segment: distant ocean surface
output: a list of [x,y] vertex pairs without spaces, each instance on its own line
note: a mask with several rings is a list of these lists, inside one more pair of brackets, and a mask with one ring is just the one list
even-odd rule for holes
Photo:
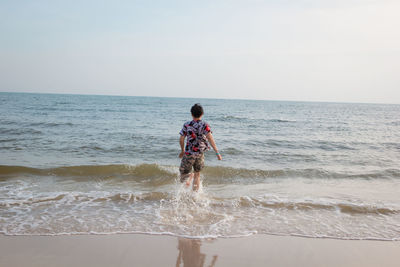
[[[134,233],[165,234],[197,238],[242,236],[256,234],[268,234],[351,239],[400,240],[400,105],[299,102],[205,99],[14,93],[0,93],[0,232],[9,235],[42,235]],[[202,173],[203,186],[199,193],[193,193],[178,182],[179,150],[179,132],[184,122],[191,120],[190,107],[195,103],[201,103],[205,110],[204,120],[209,123],[223,159],[218,162],[213,151],[206,152],[206,167]]]

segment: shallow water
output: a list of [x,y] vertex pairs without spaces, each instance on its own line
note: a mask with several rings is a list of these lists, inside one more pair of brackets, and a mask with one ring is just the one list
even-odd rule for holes
[[[101,234],[122,233],[160,233],[190,237],[230,237],[262,233],[348,239],[366,239],[399,240],[400,234],[400,105],[392,105],[262,101],[129,97],[0,93],[0,232],[12,235],[47,235],[97,233]],[[213,152],[206,152],[206,167],[202,173],[203,187],[199,193],[195,193],[178,182],[179,148],[178,133],[184,122],[190,119],[189,109],[194,102],[202,103],[206,112],[204,119],[210,124],[224,160],[217,161]]]

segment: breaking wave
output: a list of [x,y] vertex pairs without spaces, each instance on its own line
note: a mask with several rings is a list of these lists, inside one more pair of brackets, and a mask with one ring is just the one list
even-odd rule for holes
[[[178,170],[177,166],[165,166],[154,164],[141,164],[137,165],[115,164],[109,165],[86,165],[70,166],[50,168],[37,168],[21,166],[16,166],[0,165],[0,177],[14,177],[22,174],[26,175],[49,176],[72,177],[80,177],[81,179],[97,177],[107,178],[120,177],[136,179],[145,179],[157,177],[172,181],[178,176]],[[226,181],[226,179],[247,178],[294,178],[298,177],[307,178],[339,178],[354,179],[358,178],[367,179],[392,178],[400,178],[400,169],[388,169],[381,171],[358,173],[344,173],[334,172],[322,169],[315,169],[311,168],[305,169],[284,169],[266,170],[237,168],[218,166],[207,166],[202,173],[208,180],[217,182],[217,180]],[[225,178],[223,179],[215,179],[217,178]]]

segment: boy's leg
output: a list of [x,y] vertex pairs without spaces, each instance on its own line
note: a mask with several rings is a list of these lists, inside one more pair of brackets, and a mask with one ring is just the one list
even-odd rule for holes
[[194,172],[193,190],[196,191],[200,190],[199,189],[200,183],[200,171],[203,169],[204,165],[204,154],[200,154],[196,156],[196,159],[193,165]]
[[190,173],[190,175],[188,179],[186,181],[186,186],[190,186],[190,184],[193,178],[194,174],[192,173]]
[[181,164],[179,169],[180,173],[180,181],[181,183],[185,182],[185,180],[190,183],[193,176],[193,173],[191,173],[192,167],[194,163],[195,159],[193,157],[186,155],[184,155],[181,161]]
[[198,191],[200,186],[200,172],[195,172],[194,175],[193,187],[193,191]]

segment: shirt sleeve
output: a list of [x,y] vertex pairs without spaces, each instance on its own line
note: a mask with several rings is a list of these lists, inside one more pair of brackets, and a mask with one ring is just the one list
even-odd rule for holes
[[208,123],[206,123],[204,127],[204,134],[206,135],[211,132],[212,133],[211,129]]
[[186,124],[184,124],[180,132],[178,133],[182,136],[186,136],[187,134],[187,128]]

